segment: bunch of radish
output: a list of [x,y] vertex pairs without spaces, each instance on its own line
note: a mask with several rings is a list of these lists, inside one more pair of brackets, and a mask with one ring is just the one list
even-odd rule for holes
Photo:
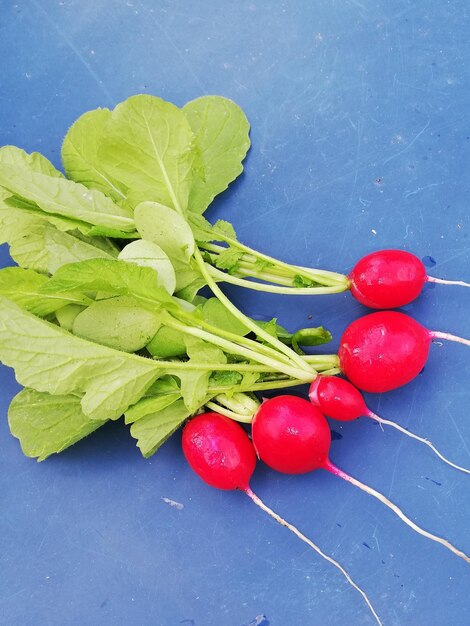
[[[382,494],[339,469],[329,458],[330,428],[324,416],[346,421],[365,416],[398,429],[407,435],[429,446],[444,462],[465,473],[470,471],[449,461],[426,439],[411,433],[395,423],[380,417],[368,409],[359,390],[377,393],[390,391],[406,384],[418,375],[425,365],[433,338],[445,339],[470,345],[470,341],[444,332],[428,330],[404,313],[393,311],[380,311],[360,317],[346,328],[341,338],[338,356],[341,372],[349,379],[318,375],[309,386],[309,401],[295,396],[283,395],[264,401],[252,418],[251,440],[240,425],[216,413],[203,413],[189,421],[183,431],[183,451],[190,466],[207,484],[220,489],[237,489],[245,493],[256,505],[288,529],[341,571],[348,581],[362,596],[377,622],[381,622],[369,599],[336,560],[326,555],[309,539],[294,526],[272,511],[252,490],[249,483],[255,468],[257,457],[274,470],[288,474],[300,474],[323,468],[352,484],[386,505],[407,525],[422,536],[440,544],[470,564],[470,557],[445,539],[427,531],[411,520],[401,509]],[[400,307],[416,299],[426,281],[470,285],[461,281],[446,281],[426,276],[423,264],[412,254],[397,250],[386,250],[368,255],[359,261],[349,276],[351,293],[362,303],[375,309]]]

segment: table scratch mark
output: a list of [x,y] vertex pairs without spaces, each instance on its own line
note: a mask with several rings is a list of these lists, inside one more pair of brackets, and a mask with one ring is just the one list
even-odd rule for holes
[[82,54],[75,45],[62,30],[50,17],[41,4],[34,0],[33,3],[46,21],[53,27],[62,39],[72,51],[93,79],[97,85],[106,96],[113,107],[116,103],[114,99],[106,87],[104,83],[90,65]]
[[431,122],[430,118],[423,127],[409,143],[401,150],[397,153],[389,157],[382,161],[382,165],[384,165],[408,151],[411,147],[427,129]]

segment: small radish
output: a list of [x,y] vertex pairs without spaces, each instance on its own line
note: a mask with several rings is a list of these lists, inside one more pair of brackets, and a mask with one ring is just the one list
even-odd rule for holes
[[400,307],[412,301],[420,294],[425,282],[465,286],[470,288],[470,284],[462,281],[450,281],[427,276],[425,267],[419,258],[411,253],[401,250],[381,250],[367,255],[358,261],[349,275],[351,293],[359,302],[370,308],[385,309]]
[[311,403],[325,415],[331,418],[342,421],[350,421],[363,416],[371,418],[381,424],[390,426],[430,447],[439,458],[449,465],[465,473],[470,474],[469,470],[453,463],[443,456],[430,441],[411,432],[394,422],[380,417],[368,408],[360,391],[348,381],[334,376],[319,375],[312,383],[309,390],[309,396]]
[[308,401],[294,396],[285,395],[273,398],[264,402],[255,415],[252,425],[253,444],[260,459],[273,469],[280,472],[291,474],[305,473],[317,469],[324,469],[354,485],[383,503],[393,511],[409,526],[418,533],[444,546],[470,564],[470,558],[446,540],[422,529],[403,513],[400,508],[377,491],[342,471],[329,460],[329,451],[331,440],[328,424],[322,413]]
[[320,548],[304,535],[294,526],[287,522],[261,501],[259,497],[251,490],[249,483],[256,465],[256,456],[254,447],[247,434],[239,424],[226,417],[216,413],[205,413],[195,417],[187,423],[183,430],[182,443],[183,452],[191,468],[203,481],[213,487],[225,490],[233,490],[237,489],[244,492],[256,505],[282,525],[286,527],[321,556],[340,570],[347,580],[361,595],[372,613],[379,624],[382,624],[366,594],[362,591],[338,562],[322,552]]
[[470,346],[470,341],[444,332],[428,330],[406,314],[390,311],[383,311],[370,314],[357,319],[346,328],[340,340],[339,357],[341,370],[353,384],[361,390],[378,393],[392,390],[406,384],[419,374],[427,361],[431,340],[438,338],[458,342]]

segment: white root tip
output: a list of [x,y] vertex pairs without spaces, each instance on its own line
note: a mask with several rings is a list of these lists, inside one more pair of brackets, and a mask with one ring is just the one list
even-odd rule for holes
[[427,281],[433,283],[439,284],[450,285],[466,287],[470,287],[470,283],[458,280],[449,280],[437,278],[429,276],[427,276]]
[[457,548],[447,540],[431,533],[425,530],[416,524],[409,518],[405,515],[401,509],[382,494],[374,489],[342,471],[329,461],[324,468],[357,487],[369,495],[371,495],[391,509],[402,521],[419,534],[437,543],[441,544],[457,556],[461,558],[468,563],[470,563],[470,557],[462,551]]
[[470,474],[470,469],[465,468],[454,463],[442,455],[432,443],[427,439],[419,436],[409,431],[397,423],[380,417],[371,411],[366,415],[378,422],[381,426],[384,425],[390,426],[401,432],[409,437],[418,441],[426,445],[444,462],[450,466],[466,474]]
[[320,556],[333,565],[342,573],[351,586],[359,592],[379,625],[382,626],[382,622],[373,607],[368,597],[365,593],[352,579],[345,569],[335,560],[331,557],[327,555],[315,544],[294,526],[282,518],[269,507],[248,487],[245,491],[246,495],[261,509],[281,525],[287,528],[296,535],[299,539],[305,543],[320,555]]
[[465,345],[470,346],[470,340],[465,338],[460,337],[449,333],[438,331],[429,331],[430,336],[434,339],[434,338],[443,339],[449,341],[460,343]]

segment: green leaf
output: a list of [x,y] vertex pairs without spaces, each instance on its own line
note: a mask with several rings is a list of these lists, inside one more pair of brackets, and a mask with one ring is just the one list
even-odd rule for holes
[[178,388],[177,391],[173,393],[163,394],[151,397],[147,397],[143,398],[137,403],[128,409],[125,414],[125,424],[131,424],[148,415],[154,413],[161,411],[181,398]]
[[58,310],[55,314],[57,320],[62,328],[72,333],[73,324],[75,320],[79,313],[83,311],[86,307],[74,304],[70,304]]
[[43,288],[43,293],[76,293],[101,292],[111,295],[125,295],[134,297],[142,304],[156,310],[160,304],[168,308],[178,306],[166,290],[158,286],[156,272],[151,268],[138,265],[118,260],[91,259],[86,261],[66,265],[59,268],[54,275]]
[[34,152],[30,154],[15,146],[7,145],[0,148],[0,164],[29,169],[36,172],[60,178],[63,178],[63,174],[53,166],[53,165],[48,159],[38,152]]
[[155,361],[95,344],[70,334],[55,325],[42,320],[23,310],[10,300],[0,296],[0,360],[6,365],[14,368],[17,381],[24,386],[55,395],[84,394],[81,403],[84,414],[95,420],[116,419],[143,396],[149,386],[164,372]]
[[55,295],[44,295],[40,290],[48,280],[47,276],[36,273],[35,271],[18,267],[9,267],[0,270],[0,295],[5,297],[17,303],[21,308],[25,309],[38,316],[45,317],[65,306],[69,304],[86,304],[91,302],[88,298],[70,294],[59,297]]
[[228,273],[236,272],[239,266],[239,263],[244,253],[238,249],[230,246],[218,255],[215,260],[215,264],[217,268],[228,271]]
[[314,328],[309,328],[301,329],[292,336],[292,345],[297,352],[299,352],[298,347],[299,345],[304,346],[318,346],[327,343],[332,340],[332,336],[330,332],[323,327],[318,327]]
[[158,330],[160,323],[157,314],[137,305],[135,300],[126,296],[119,296],[112,298],[96,301],[76,316],[72,328],[74,334],[85,339],[125,352],[135,352],[145,347]]
[[11,433],[19,439],[24,454],[42,461],[52,454],[59,453],[102,426],[106,420],[92,420],[84,415],[81,408],[80,397],[72,395],[51,395],[47,393],[41,393],[31,389],[24,389],[12,399],[8,412],[8,417]]
[[246,335],[251,331],[243,324],[216,298],[212,297],[205,302],[202,307],[202,311],[203,319],[210,324],[216,327],[234,334],[242,336]]
[[188,263],[195,249],[195,243],[192,231],[185,219],[174,210],[168,207],[155,202],[143,202],[136,207],[134,213],[134,218],[137,230],[142,238],[155,243],[159,245],[170,258],[179,262]]
[[106,130],[106,125],[111,117],[111,110],[98,108],[84,114],[75,121],[65,136],[62,148],[62,160],[66,174],[72,180],[82,184],[89,188],[97,189],[119,203],[126,199],[126,189],[105,172],[98,154],[98,150]]
[[142,455],[147,458],[154,454],[157,450],[182,424],[186,418],[190,415],[190,411],[186,407],[182,400],[178,400],[167,407],[155,413],[150,414],[140,419],[133,423],[130,430],[131,434],[137,441],[137,445],[141,451]]
[[153,356],[162,359],[166,359],[186,355],[186,350],[185,335],[181,332],[175,329],[163,325],[156,333],[151,340],[147,343],[146,347],[149,353]]
[[229,239],[237,240],[236,233],[233,226],[230,222],[223,220],[219,220],[213,225],[213,230],[216,236],[214,238],[217,242],[217,235],[222,237],[222,241],[226,238],[231,238]]
[[172,264],[168,256],[160,246],[155,243],[143,239],[139,239],[128,244],[123,248],[119,254],[118,259],[124,261],[133,263],[142,267],[150,267],[156,272],[158,285],[164,289],[170,294],[174,293],[176,286],[176,275]]
[[297,288],[306,288],[311,287],[316,284],[315,283],[314,281],[299,274],[296,274],[292,282],[293,286]]
[[243,376],[240,372],[232,371],[217,371],[212,373],[209,382],[209,386],[213,387],[218,386],[235,386],[239,384],[242,380]]
[[[174,373],[181,380],[181,392],[185,405],[191,413],[195,412],[206,400],[209,381],[212,371],[210,370],[188,370]],[[226,363],[226,359],[225,355],[221,349],[207,342],[191,337],[187,337],[185,341],[187,353],[189,357],[189,363],[198,363],[222,364]]]
[[129,98],[114,109],[106,127],[106,131],[98,150],[99,159],[104,169],[112,178],[127,188],[130,202],[135,205],[144,200],[152,200],[178,210],[186,210],[192,179],[193,147],[193,133],[182,111],[173,105],[159,98],[148,95],[137,95]]
[[197,152],[194,180],[190,195],[189,209],[197,213],[203,213],[217,194],[225,190],[231,182],[239,176],[243,170],[242,162],[250,146],[249,131],[249,124],[246,117],[241,108],[229,99],[218,96],[204,96],[187,103],[182,109],[188,119],[196,138]]
[[83,185],[66,179],[39,173],[29,169],[7,165],[0,162],[0,185],[12,194],[37,206],[41,210],[54,216],[64,216],[75,221],[93,225],[106,229],[130,232],[134,232],[134,224],[132,214],[130,210],[118,206],[109,198],[97,190],[88,188]]
[[42,215],[31,214],[23,210],[2,204],[0,199],[0,243],[8,243],[10,247],[10,255],[21,267],[33,269],[45,273],[54,273],[61,265],[91,258],[106,258],[110,259],[116,257],[118,252],[115,246],[109,240],[98,237],[85,237],[75,230],[66,233],[52,225],[47,218]]

